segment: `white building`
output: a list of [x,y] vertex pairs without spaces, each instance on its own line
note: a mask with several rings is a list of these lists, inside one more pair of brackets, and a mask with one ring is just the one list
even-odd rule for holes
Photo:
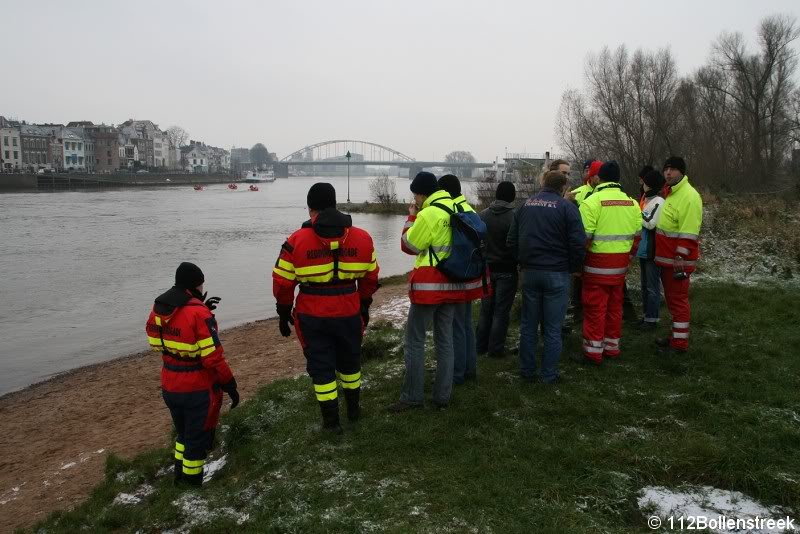
[[17,170],[21,168],[22,158],[22,151],[19,128],[9,127],[4,128],[0,128],[0,160],[2,160],[0,167],[5,171]]
[[201,173],[209,173],[209,157],[204,147],[200,145],[191,145],[189,146],[181,147],[181,156],[183,164],[183,169],[188,172]]
[[82,136],[77,132],[69,128],[62,128],[63,152],[63,168],[66,170],[86,170],[86,151],[85,142]]

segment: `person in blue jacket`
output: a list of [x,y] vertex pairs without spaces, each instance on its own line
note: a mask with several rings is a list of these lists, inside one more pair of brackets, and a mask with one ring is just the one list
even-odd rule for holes
[[542,177],[543,190],[530,198],[517,209],[507,239],[507,244],[520,265],[522,282],[522,311],[519,347],[521,377],[528,382],[535,382],[537,378],[536,348],[538,341],[539,323],[543,325],[544,345],[541,367],[538,378],[542,383],[551,384],[559,381],[558,364],[562,348],[561,328],[566,314],[570,284],[570,276],[580,276],[585,254],[586,237],[578,208],[563,197],[568,177],[557,171],[549,171]]

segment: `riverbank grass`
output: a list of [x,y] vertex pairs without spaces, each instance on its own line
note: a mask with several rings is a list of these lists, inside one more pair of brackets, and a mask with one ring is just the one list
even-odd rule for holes
[[[320,434],[318,413],[308,377],[279,381],[263,388],[256,397],[222,418],[221,447],[211,458],[225,457],[227,463],[201,491],[173,488],[167,446],[127,462],[112,457],[108,460],[106,481],[96,489],[87,503],[70,512],[55,514],[37,528],[42,532],[108,531],[297,532],[647,532],[647,511],[636,502],[645,486],[680,488],[687,484],[734,490],[795,516],[800,506],[800,401],[796,380],[800,373],[797,290],[715,284],[693,287],[692,351],[687,356],[658,357],[652,347],[653,335],[625,327],[622,359],[597,368],[583,367],[566,357],[581,350],[578,332],[568,338],[562,363],[563,381],[555,387],[520,382],[515,358],[480,360],[478,381],[457,387],[448,410],[423,409],[392,416],[384,407],[397,399],[403,375],[402,334],[398,326],[383,322],[370,329],[365,346],[363,420],[338,437]],[[122,504],[120,493],[140,497]],[[517,325],[513,326],[510,338],[518,339]]]

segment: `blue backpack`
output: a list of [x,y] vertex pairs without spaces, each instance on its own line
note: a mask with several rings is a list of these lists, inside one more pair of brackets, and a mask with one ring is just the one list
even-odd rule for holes
[[482,277],[486,287],[486,261],[483,249],[487,231],[486,225],[476,212],[464,212],[460,206],[454,211],[442,204],[435,202],[430,206],[436,206],[449,214],[452,233],[452,243],[449,257],[439,260],[431,247],[428,253],[438,262],[436,267],[450,279],[462,282]]

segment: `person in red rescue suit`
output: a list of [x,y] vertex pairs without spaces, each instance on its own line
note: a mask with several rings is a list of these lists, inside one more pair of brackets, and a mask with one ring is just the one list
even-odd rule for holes
[[[352,217],[337,211],[334,187],[328,183],[316,183],[308,191],[307,202],[310,219],[283,244],[273,271],[273,293],[276,299],[280,333],[287,338],[291,333],[290,324],[294,325],[307,361],[307,367],[321,411],[324,430],[338,433],[342,432],[339,417],[337,377],[345,397],[348,418],[352,423],[360,418],[360,398],[361,370],[360,355],[363,332],[369,321],[369,308],[378,285],[379,269],[371,236],[365,230],[352,226]],[[294,292],[298,284],[299,292],[295,303]]]
[[226,361],[218,335],[218,328],[213,312],[220,299],[214,296],[206,300],[203,292],[204,276],[200,268],[185,261],[176,270],[174,286],[156,299],[146,324],[146,331],[151,349],[162,354],[161,386],[163,399],[169,409],[177,434],[174,451],[175,483],[182,481],[195,486],[202,486],[205,460],[212,447],[224,392],[231,396],[231,410],[239,404],[239,397],[236,381]]
[[623,290],[634,240],[641,230],[641,211],[638,203],[623,192],[619,183],[620,171],[617,161],[610,161],[603,164],[598,173],[599,183],[592,194],[583,201],[579,209],[587,238],[587,250],[582,277],[583,331],[583,355],[578,358],[580,362],[598,365],[603,362],[603,357],[619,358],[623,307]]
[[682,158],[673,156],[667,159],[662,167],[667,184],[665,201],[656,228],[655,263],[661,267],[661,279],[668,308],[673,322],[670,336],[656,341],[661,353],[683,353],[688,351],[689,343],[690,310],[689,295],[690,275],[695,269],[700,254],[699,247],[699,236],[702,223],[703,207],[702,200],[699,194],[690,183],[686,171],[686,163]]

